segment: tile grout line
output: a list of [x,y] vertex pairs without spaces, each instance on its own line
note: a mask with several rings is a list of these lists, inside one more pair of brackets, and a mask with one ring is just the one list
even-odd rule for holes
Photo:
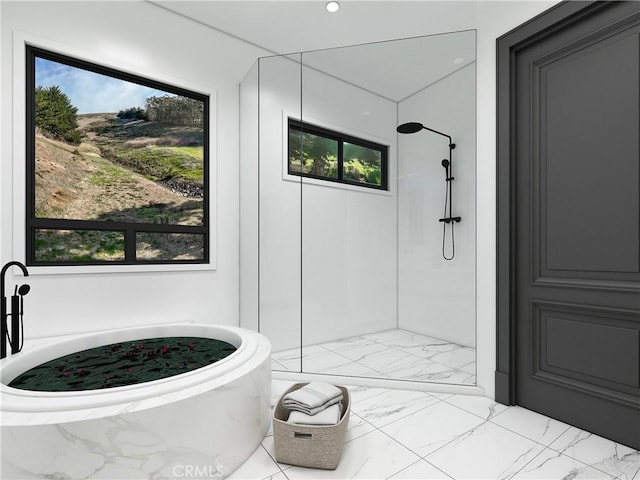
[[[475,361],[460,365],[459,367],[455,367],[409,352],[407,352],[396,346],[384,344],[375,340],[371,340],[373,342],[383,346],[389,350],[394,350],[401,353],[412,356],[422,361],[427,362],[431,365],[436,365],[446,367],[451,373],[455,372],[459,372],[476,377],[476,373],[470,373],[461,369],[475,362]],[[323,344],[318,344],[316,345],[330,352],[343,357],[351,362],[376,372],[382,376],[391,379],[396,378],[387,373],[383,372],[366,364],[360,362],[360,360],[354,360],[344,355],[339,352],[328,347]],[[417,380],[420,381],[429,382],[441,384],[450,382],[439,382],[432,380]],[[373,355],[380,352],[376,352],[368,355]],[[448,352],[439,352],[442,353],[450,353]]]
[[[568,426],[559,434],[554,438],[547,443],[543,443],[539,441],[533,439],[522,433],[507,427],[503,426],[492,421],[492,419],[498,416],[499,414],[491,418],[486,420],[488,422],[494,425],[510,432],[518,435],[526,439],[534,442],[546,448],[550,448],[555,451],[558,451],[558,453],[563,453],[556,450],[549,446],[554,442],[568,430],[571,426]],[[554,420],[549,417],[549,419]]]
[[[281,473],[288,479],[288,477],[284,471],[281,466],[269,452],[267,448],[261,443],[260,445],[267,454],[279,471]],[[276,475],[279,473],[277,472],[274,474]]]
[[395,476],[421,462],[425,462],[431,466],[439,471],[448,478],[452,480],[456,480],[455,479],[439,468],[422,458],[419,459],[413,463],[394,473],[390,476],[385,479],[386,480],[392,480]]
[[[371,422],[370,422],[356,413],[357,416],[370,425],[376,430],[378,431],[403,447],[418,456],[421,460],[425,460],[430,464],[442,471],[442,470],[429,462],[422,456],[409,447],[405,445],[400,441],[384,431],[380,428],[390,425],[407,417],[443,402],[444,401],[433,396],[437,401],[432,404],[426,406],[414,412],[409,413],[393,421],[379,427]],[[373,432],[368,432],[360,436],[362,437],[366,435]]]
[[373,371],[383,376],[385,376],[385,374],[372,367],[369,367],[359,362],[358,360],[354,360],[349,358],[334,350],[330,349],[330,348],[323,345],[319,345],[323,348],[328,351],[348,360],[353,364],[354,363]]
[[[355,338],[363,339],[363,341],[368,342],[382,346],[389,351],[396,351],[416,358],[433,365],[445,367],[452,374],[457,372],[466,375],[472,376],[475,380],[477,377],[476,373],[470,373],[461,369],[477,362],[467,362],[456,367],[421,356],[411,352],[407,352],[403,347],[395,345],[390,345],[378,339],[367,338],[369,334],[345,338],[341,340],[347,340]],[[390,339],[389,342],[397,341],[407,337],[412,337],[423,338],[427,343],[435,341],[442,342],[435,345],[453,345],[459,348],[447,352],[437,352],[432,356],[437,356],[444,353],[450,353],[455,350],[464,349],[470,350],[470,348],[451,342],[446,342],[436,338],[423,335],[418,333],[400,329],[391,329],[383,331],[386,332],[398,331],[403,333],[398,338]],[[312,345],[318,347],[335,354],[347,360],[352,363],[375,372],[385,378],[395,378],[390,374],[360,362],[360,360],[354,360],[331,348],[325,345],[340,342],[334,341],[332,342],[325,342]],[[287,371],[297,371],[294,369],[289,369],[281,361],[273,360],[280,365]],[[430,382],[442,384],[447,382],[439,382],[432,379],[419,379],[418,381]],[[328,371],[325,368],[324,372],[316,372],[331,375],[337,373]],[[369,355],[371,355],[382,352],[375,352]],[[353,375],[356,377],[362,376],[360,375]],[[418,347],[421,345],[414,345]]]
[[[506,410],[490,418],[485,421],[524,438],[544,447],[542,451],[529,462],[514,474],[515,475],[518,473],[547,449],[552,450],[560,455],[571,459],[577,462],[607,475],[612,478],[616,478],[613,475],[591,464],[589,464],[566,453],[550,446],[571,428],[570,424],[560,433],[546,444],[531,438],[517,431],[493,422],[492,419],[508,410]],[[546,417],[552,420],[551,417]]]
[[[566,457],[586,467],[591,468],[604,474],[609,478],[628,478],[613,475],[595,466],[550,446],[567,432],[572,427],[568,425],[554,437],[544,442],[535,440],[517,430],[495,423],[495,419],[512,408],[508,407],[496,414],[488,417],[477,414],[451,402],[456,395],[445,398],[439,398],[426,392],[421,392],[429,398],[434,398],[435,402],[398,418],[379,427],[353,410],[352,414],[374,430],[353,437],[347,443],[363,437],[377,430],[390,439],[443,473],[449,475],[427,459],[427,458],[456,440],[489,423],[496,427],[521,437],[542,447],[541,451],[510,476],[511,479],[526,468],[547,449],[556,453],[558,457]],[[428,408],[437,406],[441,402],[482,419],[482,423],[459,435],[455,438],[427,454],[422,456],[392,436],[381,429]],[[373,399],[378,396],[397,390],[398,389],[381,389],[382,391],[361,400],[361,401]],[[265,446],[260,444],[287,479],[288,477],[282,468],[269,453]],[[639,480],[640,468],[626,480]],[[419,460],[398,471],[395,475],[419,462]],[[553,419],[546,417],[548,421]]]
[[[621,478],[619,475],[615,476],[590,463],[586,463],[586,462],[555,448],[549,446],[547,447],[560,455],[570,458],[573,460],[586,465],[591,468],[607,475],[613,479]],[[573,428],[570,426],[564,430],[562,434],[557,437],[552,443],[556,441],[559,438],[571,428]],[[637,475],[640,471],[640,467],[639,469],[634,477],[631,477],[631,480],[635,480]],[[615,442],[617,446],[620,445]],[[594,433],[589,435],[595,435]],[[600,438],[605,438],[601,437],[597,436]]]

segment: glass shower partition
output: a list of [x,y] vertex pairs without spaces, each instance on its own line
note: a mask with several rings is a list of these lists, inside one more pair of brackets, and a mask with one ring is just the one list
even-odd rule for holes
[[335,139],[336,148],[335,169],[325,173],[326,178],[304,178],[302,192],[302,371],[322,374],[364,377],[380,377],[378,362],[386,363],[387,346],[372,341],[374,335],[397,327],[397,239],[396,136],[397,107],[396,102],[374,91],[377,87],[371,85],[377,67],[380,44],[302,53],[302,117],[305,127],[327,132],[326,136]]
[[278,360],[273,361],[274,370],[301,371],[301,187],[301,177],[286,178],[285,168],[288,155],[287,120],[290,116],[301,118],[301,54],[261,57],[242,82],[240,90],[241,106],[240,224],[241,266],[241,325],[259,331],[269,338],[274,352],[278,352]]
[[[325,375],[473,385],[475,381],[475,179],[475,31],[465,31],[259,59],[241,86],[241,325],[259,330],[272,341],[274,370]],[[449,156],[448,140],[425,130],[412,135],[397,134],[396,127],[404,122],[419,122],[453,137],[453,214],[463,218],[455,227],[455,258],[446,260],[453,249],[451,227],[438,220],[443,217],[447,173],[440,162]]]

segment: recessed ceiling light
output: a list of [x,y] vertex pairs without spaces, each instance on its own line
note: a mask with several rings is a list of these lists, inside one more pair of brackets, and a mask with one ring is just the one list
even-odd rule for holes
[[333,13],[337,12],[340,8],[340,4],[336,1],[331,1],[326,4],[326,8],[328,12]]

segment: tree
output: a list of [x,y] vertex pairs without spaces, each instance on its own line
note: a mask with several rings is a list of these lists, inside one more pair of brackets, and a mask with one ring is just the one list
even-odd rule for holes
[[204,118],[204,102],[186,97],[165,95],[160,97],[153,96],[146,99],[146,110],[149,120],[159,122],[164,122],[175,125],[193,127],[202,127]]
[[331,139],[310,133],[294,130],[290,130],[289,141],[289,148],[290,160],[295,170],[313,175],[324,177],[337,178],[337,172],[338,144],[336,140]]
[[142,120],[146,121],[149,119],[145,110],[141,108],[137,107],[132,107],[125,110],[118,111],[117,118],[124,119]]
[[73,144],[79,144],[81,141],[81,135],[78,130],[77,115],[77,108],[72,105],[69,98],[61,90],[59,86],[53,86],[46,88],[38,86],[35,90],[35,123],[41,130],[55,138],[60,139]]

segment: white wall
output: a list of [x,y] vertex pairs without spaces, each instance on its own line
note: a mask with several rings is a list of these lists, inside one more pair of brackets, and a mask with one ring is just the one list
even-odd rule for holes
[[395,140],[396,104],[312,69],[304,68],[301,80],[299,57],[292,59],[274,57],[260,59],[260,168],[260,331],[269,337],[276,351],[299,346],[301,334],[304,346],[396,327],[396,192],[383,193],[333,186],[324,182],[317,184],[283,179],[284,164],[283,159],[286,152],[286,116],[291,115],[321,126],[390,145],[391,185],[395,186]]
[[[455,179],[452,183],[452,216],[462,216],[462,222],[454,224],[455,256],[449,262],[442,257],[443,224],[437,221],[444,216],[445,172],[440,162],[449,157],[448,138],[425,131],[412,135],[399,136],[398,209],[399,236],[398,263],[398,324],[400,328],[475,348],[475,255],[475,204],[476,139],[475,134],[475,88],[476,66],[474,61],[405,100],[399,104],[399,123],[416,121],[451,136],[456,146],[452,153],[453,175]],[[451,225],[446,226],[445,252],[448,258],[452,255],[451,239]],[[469,32],[469,41],[474,43],[474,32]]]
[[[13,152],[23,152],[23,146],[14,143],[16,138],[24,137],[24,123],[14,123],[14,114],[24,117],[24,98],[14,96],[24,88],[12,83],[21,73],[14,71],[14,35],[21,34],[37,37],[47,43],[97,59],[102,59],[109,65],[163,80],[176,79],[174,83],[201,86],[217,94],[217,131],[211,141],[218,160],[217,172],[212,172],[212,195],[216,195],[219,207],[217,225],[212,225],[212,234],[217,236],[217,270],[164,272],[39,275],[36,267],[31,268],[30,282],[32,289],[25,301],[25,334],[29,338],[160,322],[189,321],[238,325],[238,114],[238,85],[257,57],[265,53],[259,49],[145,2],[20,2],[2,1],[1,5],[2,111],[0,182],[0,258],[3,263],[12,259],[24,259],[23,245],[14,245],[14,225],[24,224],[18,213],[24,209],[15,199],[24,197],[24,179],[13,180],[14,171],[22,169],[26,158]],[[9,285],[24,281],[17,276],[8,280]]]
[[496,129],[496,39],[509,31],[556,4],[558,1],[540,1],[528,2],[504,1],[490,2],[477,3],[477,63],[478,67],[477,88],[477,139],[477,249],[478,253],[477,272],[477,311],[478,385],[483,387],[486,395],[493,397],[495,388],[494,378],[496,357],[496,274],[495,270],[496,264]]

